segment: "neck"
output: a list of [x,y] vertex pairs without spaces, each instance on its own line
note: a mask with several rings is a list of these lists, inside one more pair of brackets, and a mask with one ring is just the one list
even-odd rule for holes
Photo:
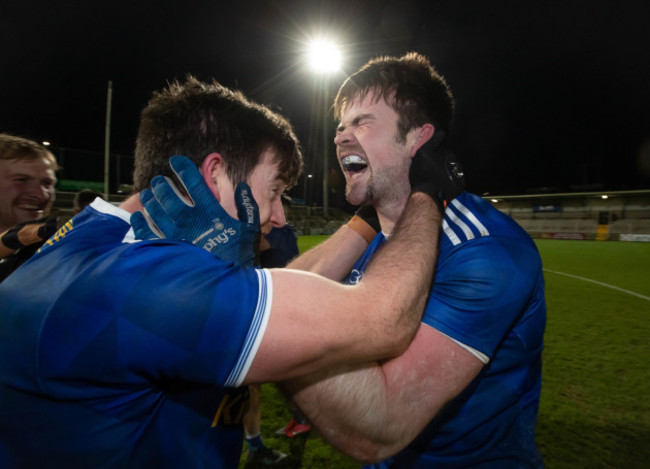
[[129,212],[132,213],[143,210],[143,207],[140,201],[139,193],[135,193],[128,197],[125,201],[120,204],[120,208]]
[[409,194],[405,194],[407,195],[396,200],[388,201],[389,202],[383,201],[376,204],[375,205],[382,232],[386,235],[390,235],[406,206],[408,200]]

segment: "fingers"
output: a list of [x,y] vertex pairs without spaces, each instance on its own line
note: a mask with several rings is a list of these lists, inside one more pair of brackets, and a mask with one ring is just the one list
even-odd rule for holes
[[38,235],[42,240],[46,240],[55,233],[58,229],[58,219],[55,217],[49,217],[45,222],[38,230]]
[[[169,238],[173,236],[176,226],[173,218],[173,214],[168,214],[161,204],[150,190],[146,189],[140,192],[140,199],[146,212],[147,221],[154,233],[161,234],[157,237],[165,238],[165,237]],[[179,206],[183,203],[176,199],[176,202]]]
[[437,202],[441,209],[466,189],[463,172],[459,162],[450,150],[432,139],[419,149],[412,161],[409,176],[411,184],[412,192],[420,191],[428,194]]
[[239,220],[246,224],[248,227],[258,229],[260,223],[258,206],[252,194],[250,187],[244,182],[240,182],[235,189],[235,200]]
[[162,234],[155,230],[155,226],[149,225],[149,224],[143,213],[138,211],[131,214],[130,221],[133,228],[136,239],[146,240],[153,239],[163,238]]
[[185,206],[193,206],[188,199],[183,196],[172,181],[171,179],[161,176],[155,176],[151,182],[151,190],[156,199],[162,204],[169,213],[173,216],[180,212]]
[[184,156],[172,156],[169,161],[171,168],[181,182],[192,201],[189,205],[196,205],[204,201],[211,201],[215,197],[206,184],[197,166],[188,158]]

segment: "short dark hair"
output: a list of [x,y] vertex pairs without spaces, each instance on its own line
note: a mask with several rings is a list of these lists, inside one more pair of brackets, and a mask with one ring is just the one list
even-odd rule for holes
[[185,155],[199,167],[207,155],[216,152],[221,154],[227,174],[233,185],[245,180],[260,161],[261,154],[270,149],[275,150],[281,177],[289,188],[295,185],[302,170],[303,162],[299,143],[288,120],[266,107],[251,101],[240,92],[225,87],[214,80],[210,83],[202,82],[189,75],[183,83],[175,81],[162,90],[154,93],[148,104],[142,112],[135,153],[134,189],[137,193],[147,187],[155,175],[173,176],[167,160],[173,155]]
[[44,158],[48,160],[54,171],[60,169],[54,156],[46,147],[34,141],[25,138],[4,133],[0,133],[0,159],[7,160],[35,160],[39,158]]
[[431,122],[436,128],[448,134],[452,123],[455,104],[451,91],[443,77],[438,74],[427,58],[418,53],[411,52],[399,57],[382,56],[371,60],[344,81],[338,92],[333,105],[336,117],[340,118],[346,107],[355,100],[362,100],[371,92],[375,93],[376,100],[382,98],[395,109],[399,116],[398,129],[400,138],[404,138],[409,130]]
[[83,189],[75,194],[73,201],[73,209],[80,211],[95,200],[95,198],[99,197],[103,199],[102,195],[98,192],[94,190],[90,189]]

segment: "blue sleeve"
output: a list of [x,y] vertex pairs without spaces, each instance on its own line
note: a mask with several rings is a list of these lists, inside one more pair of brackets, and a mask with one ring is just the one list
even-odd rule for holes
[[237,386],[245,376],[263,334],[270,308],[268,272],[259,269],[235,268],[218,260],[208,253],[185,243],[156,248],[153,241],[137,243],[103,262],[101,256],[80,274],[65,299],[65,304],[56,305],[49,314],[42,329],[40,350],[49,352],[41,356],[41,366],[45,375],[57,379],[88,379],[126,383],[186,381],[211,385]]
[[504,336],[523,312],[540,280],[541,270],[541,261],[533,243],[525,239],[505,238],[486,236],[463,243],[455,248],[450,254],[441,259],[437,267],[432,290],[423,318],[424,322],[450,337],[491,357]]

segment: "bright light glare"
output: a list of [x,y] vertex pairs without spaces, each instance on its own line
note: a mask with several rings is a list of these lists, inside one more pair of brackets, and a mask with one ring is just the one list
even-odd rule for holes
[[47,146],[51,145],[50,144],[50,142],[48,141],[44,141],[43,140],[42,145]]
[[604,199],[608,199],[608,195],[601,195],[601,198]]
[[309,47],[308,54],[309,66],[315,71],[323,73],[339,71],[341,64],[341,56],[340,52],[334,43],[323,39],[313,40]]

